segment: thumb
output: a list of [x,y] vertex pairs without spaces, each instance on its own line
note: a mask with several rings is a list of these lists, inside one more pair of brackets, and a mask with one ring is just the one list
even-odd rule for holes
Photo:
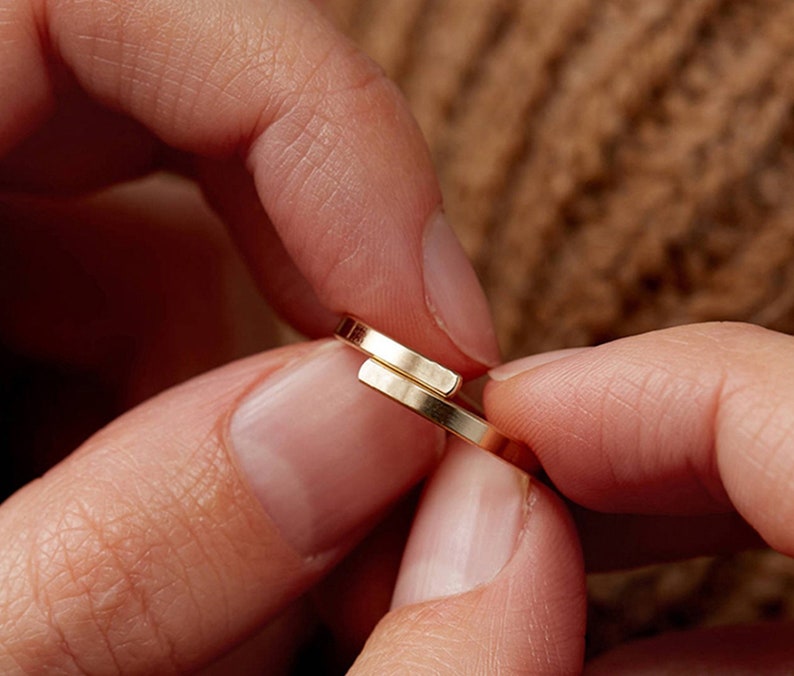
[[111,424],[60,465],[7,500],[0,510],[0,672],[168,673],[189,671],[228,650],[277,614],[338,561],[385,507],[425,473],[441,452],[441,435],[433,426],[358,384],[354,375],[362,356],[334,341],[313,346],[294,346],[231,364],[152,399]]
[[350,673],[355,674],[401,673],[409,664],[411,674],[578,673],[582,668],[585,620],[585,595],[583,566],[575,530],[561,502],[545,487],[528,481],[528,477],[512,466],[480,450],[456,440],[425,491],[406,549],[395,591],[392,610],[376,628]]

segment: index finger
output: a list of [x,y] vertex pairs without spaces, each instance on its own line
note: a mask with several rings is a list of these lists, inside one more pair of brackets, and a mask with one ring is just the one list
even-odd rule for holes
[[794,534],[790,527],[794,514],[794,338],[755,327],[737,324],[708,324],[681,327],[624,339],[532,368],[523,369],[520,364],[499,373],[486,391],[486,408],[494,423],[531,446],[558,488],[574,501],[600,511],[653,514],[686,514],[724,512],[735,508],[775,549],[794,555]]
[[[401,96],[382,71],[328,24],[319,11],[306,0],[256,2],[155,0],[147,3],[13,0],[3,8],[0,31],[0,90],[8,94],[0,113],[0,152],[16,144],[49,112],[57,99],[51,63],[64,63],[91,97],[140,121],[166,144],[207,158],[241,157],[254,179],[258,196],[287,254],[327,310],[356,314],[394,337],[466,373],[474,372],[476,364],[493,363],[498,355],[485,299],[470,265],[442,215],[440,192],[425,143]],[[267,258],[266,251],[245,251],[248,258]]]

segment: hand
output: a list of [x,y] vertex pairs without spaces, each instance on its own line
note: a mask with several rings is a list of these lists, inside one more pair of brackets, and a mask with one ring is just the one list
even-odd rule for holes
[[[311,335],[328,334],[338,311],[355,312],[391,335],[469,375],[498,357],[485,303],[465,256],[441,217],[439,190],[423,140],[395,88],[307,2],[38,2],[15,0],[0,10],[0,170],[2,218],[0,335],[6,352],[78,369],[111,386],[124,404],[222,359],[228,350],[223,320],[231,312],[217,273],[221,245],[190,190],[172,179],[148,181],[90,198],[86,194],[164,168],[194,178],[229,228],[261,289],[291,323]],[[355,383],[356,355],[342,345],[311,344],[259,355],[182,384],[114,421],[38,481],[25,486],[0,507],[0,670],[161,672],[205,666],[256,631],[263,631],[269,666],[288,660],[311,627],[303,594],[333,568],[388,508],[429,470],[442,450],[438,431]],[[13,421],[17,446],[49,434],[50,408],[31,421]],[[195,216],[208,225],[197,232],[183,224]]]
[[[794,551],[791,429],[794,422],[794,338],[754,327],[734,324],[704,324],[665,330],[585,350],[532,357],[495,370],[485,398],[489,419],[533,448],[556,487],[570,500],[594,512],[577,509],[587,568],[599,570],[736,550],[764,541],[790,557]],[[725,669],[745,673],[768,669],[786,669],[793,661],[790,626],[767,625],[754,627],[704,629],[641,641],[605,655],[590,666],[593,673],[652,673],[660,668],[682,674]],[[546,644],[571,646],[581,639],[565,629],[565,617],[577,605],[549,607],[559,633]],[[534,592],[530,585],[512,587],[516,600]],[[501,610],[514,621],[521,600]],[[504,584],[501,577],[515,565],[512,559],[489,586]],[[559,585],[554,572],[543,579],[543,589]],[[535,519],[531,509],[526,528]],[[446,617],[450,625],[463,620]]]
[[[391,335],[467,374],[499,359],[486,304],[472,270],[441,214],[439,189],[424,142],[398,92],[378,68],[332,28],[311,4],[300,0],[285,2],[183,2],[125,3],[112,0],[87,4],[65,0],[44,6],[30,0],[14,0],[2,11],[0,85],[5,96],[0,112],[0,176],[5,201],[16,220],[28,215],[35,224],[43,218],[22,194],[46,196],[87,192],[164,167],[192,175],[226,222],[263,291],[282,314],[308,335],[328,335],[339,312],[358,314]],[[4,330],[18,343],[26,342],[25,322],[6,320]],[[112,228],[112,214],[103,215]]]
[[[164,167],[193,177],[229,226],[258,283],[278,310],[309,335],[327,334],[336,312],[349,311],[470,376],[496,357],[486,309],[464,257],[438,217],[439,193],[421,138],[393,87],[307,3],[53,3],[43,6],[18,0],[3,11],[0,86],[8,95],[0,109],[0,166],[5,224],[2,340],[17,352],[119,373],[118,339],[174,330],[166,319],[140,327],[131,290],[149,300],[166,293],[177,309],[196,287],[171,285],[204,271],[161,231],[176,211],[173,199],[160,218],[142,223],[138,246],[150,249],[169,239],[167,285],[125,264],[127,250],[102,248],[129,234],[146,186],[112,200],[52,200],[53,195],[83,193]],[[441,451],[439,432],[354,383],[356,356],[341,345],[311,344],[268,353],[224,367],[154,398],[105,428],[46,476],[22,489],[1,507],[0,663],[6,670],[161,671],[203,667],[257,631],[229,661],[277,670],[288,663],[320,614],[335,619],[334,634],[357,643],[385,609],[402,542],[387,522],[323,583],[319,583],[391,505],[432,467]],[[457,447],[433,478],[409,541],[392,612],[379,624],[354,669],[370,674],[409,663],[417,671],[576,670],[582,658],[584,599],[582,568],[575,531],[558,499],[505,464],[473,449]],[[716,342],[699,351],[685,340],[661,341],[664,368],[648,373],[647,350],[659,336],[633,339],[538,368],[490,387],[490,417],[533,446],[562,492],[592,508],[665,512],[671,493],[690,510],[705,508],[686,461],[704,459],[704,476],[713,477],[705,436],[681,441],[680,419],[701,433],[713,414],[707,377],[700,408],[681,405],[676,425],[662,426],[670,409],[637,406],[635,431],[673,429],[682,452],[663,433],[633,439],[646,454],[620,456],[614,387],[646,393],[649,382],[678,395]],[[87,313],[77,322],[62,304],[85,298],[85,286],[69,287],[73,270],[22,262],[59,262],[58,252],[78,248],[81,269],[99,265],[100,307],[113,310],[97,322],[92,304],[66,306]],[[204,334],[183,327],[169,352],[152,348],[151,369],[171,364],[174,354],[190,355],[188,371],[203,362]],[[619,564],[620,543],[605,540],[598,551],[585,541],[586,560]],[[761,520],[733,476],[729,495],[752,524]],[[626,460],[629,475],[617,481],[608,471],[610,459]],[[689,354],[691,369],[669,371],[669,359]],[[764,522],[757,528],[785,552],[785,542]],[[659,656],[653,644],[616,660]],[[97,243],[72,226],[89,221]],[[680,645],[664,654],[684,660],[692,656]],[[767,633],[768,654],[775,658],[777,634]],[[683,540],[687,555],[699,544],[695,536]],[[610,368],[591,370],[589,360],[603,359]],[[675,544],[649,555],[676,555]]]

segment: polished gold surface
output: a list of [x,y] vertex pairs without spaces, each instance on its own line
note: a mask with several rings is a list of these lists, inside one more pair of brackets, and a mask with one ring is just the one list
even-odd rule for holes
[[352,317],[346,316],[341,321],[336,330],[337,337],[352,345],[369,356],[426,388],[444,397],[455,396],[462,383],[461,375],[431,360],[408,348]]
[[346,315],[336,329],[336,337],[371,357],[361,365],[358,376],[360,381],[466,441],[498,455],[522,467],[528,467],[532,460],[526,448],[511,441],[484,419],[451,400],[461,387],[462,379],[460,375],[408,348],[352,317]]
[[509,440],[485,420],[413,381],[402,376],[371,357],[361,366],[358,376],[360,381],[463,439],[498,455],[503,455]]

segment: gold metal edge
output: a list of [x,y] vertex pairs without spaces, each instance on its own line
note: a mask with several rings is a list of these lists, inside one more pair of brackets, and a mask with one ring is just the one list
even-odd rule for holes
[[430,390],[392,370],[375,359],[371,358],[363,363],[357,376],[361,382],[468,442],[499,455],[510,440],[485,420]]
[[352,316],[344,316],[335,330],[335,336],[421,386],[446,398],[454,396],[462,386],[462,378],[458,373],[422,355],[379,332]]

